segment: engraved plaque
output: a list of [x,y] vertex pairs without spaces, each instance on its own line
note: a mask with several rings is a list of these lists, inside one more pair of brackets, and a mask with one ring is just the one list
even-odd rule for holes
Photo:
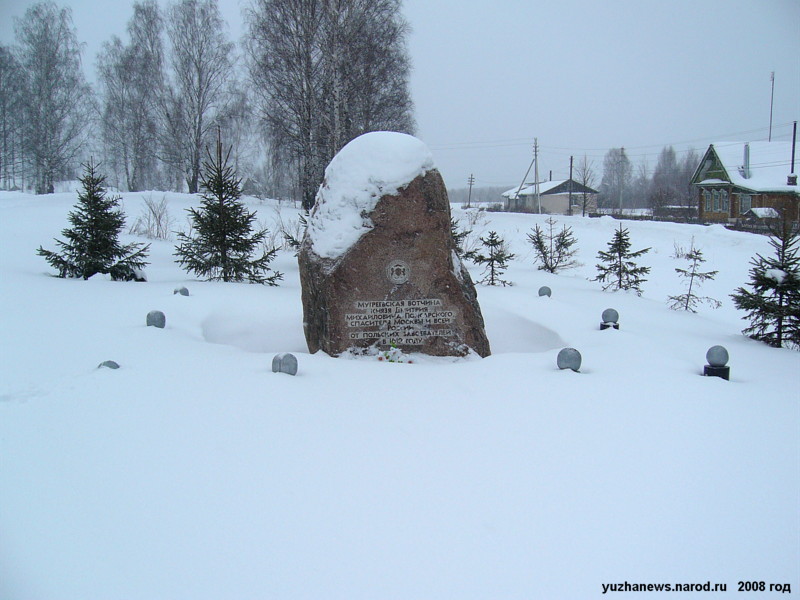
[[354,312],[346,313],[345,318],[349,340],[371,340],[381,345],[412,346],[422,346],[433,337],[450,338],[455,341],[453,327],[457,314],[455,310],[446,308],[441,299],[431,298],[419,299],[358,301],[353,303]]

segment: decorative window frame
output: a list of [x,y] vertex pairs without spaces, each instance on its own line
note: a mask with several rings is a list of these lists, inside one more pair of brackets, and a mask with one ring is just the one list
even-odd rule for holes
[[741,193],[739,196],[739,214],[743,215],[747,212],[752,209],[752,195],[750,194]]

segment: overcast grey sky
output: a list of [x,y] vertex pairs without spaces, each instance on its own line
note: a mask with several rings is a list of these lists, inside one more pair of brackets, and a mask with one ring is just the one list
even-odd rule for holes
[[[541,176],[567,177],[570,157],[588,155],[600,173],[604,154],[609,148],[624,146],[634,163],[647,160],[652,171],[662,146],[672,144],[680,151],[692,146],[701,152],[715,140],[766,140],[769,135],[771,72],[775,72],[772,140],[791,140],[791,122],[800,118],[800,0],[560,0],[556,1],[512,0],[485,1],[405,0],[404,12],[413,29],[408,42],[414,68],[411,80],[419,137],[430,146],[448,187],[463,187],[472,172],[478,185],[518,185],[531,161],[534,136],[539,138]],[[85,42],[84,65],[89,79],[94,79],[95,58],[102,42],[114,34],[122,36],[131,13],[132,0],[74,0],[57,2],[61,6],[71,6],[80,41]],[[32,0],[0,0],[0,43],[13,43],[12,16],[22,16]],[[241,7],[247,0],[219,0],[235,40],[242,34]]]

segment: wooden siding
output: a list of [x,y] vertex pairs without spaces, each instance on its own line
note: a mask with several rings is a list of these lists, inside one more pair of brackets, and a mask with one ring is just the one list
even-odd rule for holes
[[[712,185],[698,186],[698,195],[697,199],[699,219],[704,222],[724,223],[736,221],[742,218],[742,214],[740,202],[742,194],[751,197],[751,208],[772,208],[779,210],[786,211],[790,221],[800,222],[800,197],[796,194],[790,194],[777,192],[769,193],[753,193],[728,185],[719,185]],[[713,210],[713,200],[711,212],[706,210],[703,190],[713,191],[714,189],[727,191],[729,200],[728,211],[723,211],[721,205],[718,211]]]

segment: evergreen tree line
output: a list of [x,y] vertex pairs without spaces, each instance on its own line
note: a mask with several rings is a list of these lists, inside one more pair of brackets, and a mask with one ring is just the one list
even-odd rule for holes
[[245,33],[240,45],[232,42],[216,0],[172,0],[162,9],[156,0],[134,1],[125,36],[108,39],[97,57],[96,86],[89,86],[82,69],[81,48],[69,9],[47,1],[32,6],[15,21],[15,46],[0,46],[0,189],[31,189],[37,193],[53,193],[55,181],[76,178],[80,164],[92,155],[104,164],[111,185],[124,192],[152,189],[198,192],[205,149],[212,146],[218,126],[234,149],[230,157],[232,168],[241,175],[249,193],[298,198],[310,209],[327,163],[344,144],[366,131],[388,129],[414,133],[413,109],[408,83],[410,69],[406,44],[408,25],[400,13],[400,0],[252,0],[244,7]]

